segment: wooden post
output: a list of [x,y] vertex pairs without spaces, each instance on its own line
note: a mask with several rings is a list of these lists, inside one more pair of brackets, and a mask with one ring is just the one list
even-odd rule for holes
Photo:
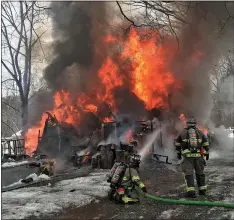
[[11,155],[11,149],[10,142],[11,141],[7,140],[8,150],[8,154]]

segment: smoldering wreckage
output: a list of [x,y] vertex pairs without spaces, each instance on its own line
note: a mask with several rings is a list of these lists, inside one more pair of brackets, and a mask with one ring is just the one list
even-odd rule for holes
[[[168,36],[161,43],[159,36],[153,30],[145,28],[131,28],[127,36],[122,36],[105,28],[106,11],[104,3],[85,3],[81,2],[65,3],[52,3],[52,10],[55,15],[53,23],[61,31],[57,36],[62,38],[54,41],[56,56],[45,70],[44,76],[51,91],[41,95],[44,103],[36,103],[29,121],[32,125],[26,133],[25,142],[25,152],[31,158],[27,168],[38,167],[38,175],[45,174],[55,179],[59,176],[65,179],[65,173],[74,172],[74,169],[81,170],[88,167],[94,169],[112,169],[107,179],[111,186],[108,196],[113,201],[126,203],[139,202],[132,189],[136,187],[140,189],[147,195],[147,190],[137,171],[141,160],[148,164],[154,161],[175,166],[176,150],[174,144],[181,145],[184,152],[183,144],[179,143],[177,137],[183,130],[190,115],[197,119],[196,127],[206,136],[204,143],[208,143],[210,150],[222,148],[219,135],[210,129],[215,128],[208,120],[210,110],[209,81],[209,64],[211,60],[216,58],[216,39],[211,39],[207,45],[208,27],[213,26],[209,22],[213,17],[197,22],[199,15],[197,11],[192,25],[188,25],[181,31],[180,52],[178,53],[176,40]],[[25,187],[35,186],[33,178],[23,178],[20,187]],[[3,187],[4,191],[13,190],[19,187]],[[63,13],[70,15],[61,23],[61,19]],[[186,182],[189,191],[193,188],[193,184],[189,187],[191,179]],[[199,153],[201,157],[204,164],[203,155]],[[80,22],[85,20],[88,25]],[[181,152],[184,157],[187,153]],[[219,46],[226,47],[220,43]]]

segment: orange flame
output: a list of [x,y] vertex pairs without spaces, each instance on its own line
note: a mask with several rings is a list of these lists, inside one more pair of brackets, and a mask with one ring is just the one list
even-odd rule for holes
[[114,122],[113,118],[111,117],[105,117],[103,121],[107,123],[110,122]]
[[132,62],[134,69],[132,73],[133,85],[133,91],[139,98],[145,102],[147,109],[152,109],[153,107],[157,107],[164,106],[166,103],[163,102],[163,97],[168,95],[168,88],[174,84],[175,82],[171,72],[168,71],[166,63],[170,58],[170,54],[173,54],[173,51],[167,53],[167,48],[155,45],[155,38],[158,39],[158,36],[153,32],[151,32],[151,38],[149,39],[141,40],[139,35],[137,34],[136,30],[132,29],[129,36],[129,39],[126,45],[122,54],[122,58],[130,58]]
[[99,77],[103,85],[105,85],[105,91],[103,99],[102,97],[102,101],[105,100],[113,109],[114,107],[114,101],[111,92],[112,89],[123,84],[123,81],[121,77],[118,73],[118,68],[114,62],[109,58],[107,58],[107,59],[103,65],[102,66],[99,72]]
[[[90,112],[97,113],[97,106],[102,103],[105,102],[111,106],[113,112],[117,111],[114,98],[112,93],[113,89],[119,86],[130,85],[132,91],[139,99],[143,101],[147,109],[151,109],[155,107],[162,107],[167,110],[168,101],[165,101],[169,92],[173,87],[177,88],[181,86],[180,82],[174,78],[172,73],[170,71],[168,64],[176,56],[177,44],[172,43],[166,44],[156,44],[160,37],[154,31],[145,29],[131,29],[127,40],[125,37],[108,35],[103,40],[109,47],[109,44],[117,45],[119,49],[115,53],[115,60],[110,56],[105,59],[98,71],[99,82],[97,86],[92,90],[92,94],[84,93],[79,94],[75,99],[74,94],[64,91],[59,91],[54,94],[54,108],[47,111],[56,116],[56,117],[59,122],[65,122],[74,126],[78,125],[82,116],[82,112]],[[42,130],[47,116],[43,114],[40,121],[33,127],[27,131],[25,141],[26,153],[30,155],[36,150],[37,146],[38,130]],[[204,54],[198,53],[191,59],[199,60]],[[111,122],[113,119],[105,117],[104,122]],[[127,70],[125,74],[123,68]]]

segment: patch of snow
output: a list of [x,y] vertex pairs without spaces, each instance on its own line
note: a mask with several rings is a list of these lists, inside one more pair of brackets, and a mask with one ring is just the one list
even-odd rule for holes
[[177,209],[172,209],[163,211],[159,217],[159,219],[170,219],[172,217],[179,215],[182,211],[182,209],[180,208],[175,208]]
[[160,216],[159,218],[162,219],[168,219],[172,217],[174,210],[165,210],[167,211],[163,211]]
[[[38,175],[34,173],[32,174],[31,174],[24,179],[32,178],[34,182],[37,181],[42,180],[46,180],[50,179],[50,177],[44,174],[42,174],[38,176]],[[7,187],[18,186],[16,185],[20,185],[23,183],[21,182],[22,180],[21,178],[20,180],[7,186]]]
[[22,137],[22,130],[21,130],[17,132],[11,136],[11,138],[16,137],[16,134],[18,138]]
[[[107,192],[109,189],[109,184],[106,182],[105,177],[106,173],[102,172],[97,175],[93,173],[91,176],[81,177],[69,180],[64,180],[57,183],[52,187],[45,186],[37,187],[30,187],[2,193],[2,218],[7,219],[23,219],[32,216],[49,215],[60,211],[66,208],[73,206],[77,207],[89,204],[93,201],[95,201],[99,198],[107,196]],[[72,189],[76,190],[73,192],[68,192]]]
[[209,182],[221,183],[226,176],[225,172],[224,174],[219,174],[216,176],[211,176],[213,177],[209,179]]
[[13,167],[22,165],[30,163],[27,161],[22,161],[20,162],[7,162],[2,164],[2,167],[5,167],[3,168],[8,167]]
[[229,134],[228,137],[230,138],[234,138],[234,133],[233,132]]
[[224,214],[221,216],[220,215],[221,218],[219,219],[227,219],[234,220],[234,211],[228,211],[228,212]]
[[213,211],[220,210],[220,207],[214,207],[210,209],[207,211],[207,214],[210,215]]

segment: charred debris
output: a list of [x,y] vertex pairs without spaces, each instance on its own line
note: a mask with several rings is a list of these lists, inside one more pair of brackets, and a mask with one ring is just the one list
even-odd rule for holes
[[128,116],[122,115],[118,121],[114,121],[102,122],[100,127],[92,131],[90,136],[82,136],[73,125],[67,123],[59,122],[56,117],[47,112],[46,112],[48,116],[45,122],[43,131],[41,136],[41,131],[38,132],[38,144],[37,148],[33,153],[33,157],[44,157],[60,159],[67,163],[71,163],[76,166],[80,167],[85,164],[92,164],[92,168],[111,168],[116,158],[116,154],[120,149],[130,153],[130,152],[137,151],[137,148],[140,148],[140,143],[145,135],[153,130],[153,126],[152,121],[134,121]]

